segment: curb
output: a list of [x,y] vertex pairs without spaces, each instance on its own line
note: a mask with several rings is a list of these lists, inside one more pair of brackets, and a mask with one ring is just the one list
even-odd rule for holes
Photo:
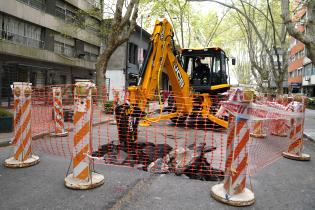
[[305,137],[311,141],[311,142],[315,142],[315,138],[314,137],[310,137],[312,136],[307,133],[304,133],[304,137]]
[[[45,137],[43,136],[47,136],[51,133],[47,132],[43,132],[45,133],[34,134],[36,135],[32,136],[32,140],[36,140]],[[95,126],[99,125],[104,124],[113,120],[113,118],[109,118],[105,120],[100,122],[93,123],[92,127],[93,126]],[[10,144],[10,140],[6,140],[8,141],[4,141],[0,142],[0,147],[4,147],[12,145]],[[69,132],[74,130],[72,129],[74,128],[72,128],[68,129]]]
[[6,140],[8,141],[1,141],[0,143],[0,147],[4,147],[12,145],[10,144],[10,140]]

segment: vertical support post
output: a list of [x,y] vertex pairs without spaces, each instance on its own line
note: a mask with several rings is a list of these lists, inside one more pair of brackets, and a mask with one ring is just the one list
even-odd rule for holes
[[62,91],[61,87],[52,87],[53,97],[53,107],[54,117],[55,129],[54,133],[51,134],[51,136],[58,137],[63,137],[68,136],[68,132],[66,130],[65,132],[64,122],[64,118],[62,102]]
[[264,121],[262,120],[258,120],[254,122],[253,127],[253,132],[251,133],[250,134],[251,137],[258,138],[265,138],[267,136],[266,133],[265,129],[264,128]]
[[291,121],[291,126],[289,140],[290,140],[290,144],[288,148],[288,151],[282,153],[283,157],[290,159],[304,161],[309,161],[312,157],[308,154],[303,153],[303,141],[304,129],[305,109],[305,98],[301,98],[301,102],[299,97],[298,96],[295,102],[292,102],[296,104],[292,106],[299,107],[301,107],[299,111],[299,108],[295,109],[295,111],[302,112],[303,112],[303,116],[299,118],[293,119]]
[[87,81],[80,81],[75,84],[74,95],[74,125],[73,148],[73,154],[72,158],[73,166],[73,173],[69,175],[65,178],[65,183],[66,187],[74,189],[90,189],[98,187],[104,183],[104,176],[96,173],[91,170],[91,162],[88,156],[90,152],[91,143],[92,141],[91,137],[92,127],[92,117],[91,119],[92,111],[92,89],[95,85]]
[[274,120],[275,126],[274,125],[274,129],[271,133],[271,135],[283,137],[287,137],[287,130],[285,120],[279,119],[281,120]]
[[[225,177],[224,182],[220,184],[214,185],[211,190],[211,196],[217,200],[224,203],[235,206],[245,206],[252,205],[255,201],[254,193],[250,190],[246,188],[247,168],[249,157],[247,146],[250,138],[250,132],[249,119],[242,118],[236,112],[234,116],[229,116],[229,126],[227,138],[226,154]],[[243,99],[243,102],[240,110],[246,110],[250,104]]]
[[14,154],[12,158],[6,159],[4,165],[11,168],[17,168],[28,167],[39,163],[39,157],[32,154],[32,148],[31,125],[31,108],[32,104],[31,97],[32,90],[31,87],[31,83],[15,82],[13,83],[14,103],[14,136],[11,142],[14,146]]

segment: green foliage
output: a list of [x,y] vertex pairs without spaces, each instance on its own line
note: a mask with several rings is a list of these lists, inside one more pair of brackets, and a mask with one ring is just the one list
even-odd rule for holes
[[12,113],[3,108],[0,108],[0,117],[11,117],[14,115]]
[[114,110],[114,101],[107,101],[104,105],[104,112],[108,114],[112,114]]
[[311,97],[313,98],[308,98],[308,101],[307,108],[315,110],[315,97]]

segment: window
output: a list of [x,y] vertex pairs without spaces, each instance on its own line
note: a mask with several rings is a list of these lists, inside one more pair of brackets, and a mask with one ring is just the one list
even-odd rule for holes
[[60,84],[67,84],[67,76],[65,75],[60,75]]
[[85,54],[84,59],[90,61],[96,62],[97,58],[99,54],[99,48],[96,46],[86,43],[84,43],[84,52]]
[[54,52],[68,56],[73,57],[74,57],[74,49],[75,43],[74,39],[70,38],[68,38],[59,34],[55,34],[54,39]]
[[28,5],[34,8],[42,10],[46,7],[44,7],[45,5],[45,0],[16,0],[18,1]]
[[42,48],[44,45],[43,41],[41,41],[41,27],[23,21],[19,19],[13,17],[0,14],[0,37],[7,40],[20,44],[31,47],[38,48]]
[[137,61],[138,55],[138,46],[132,43],[129,43],[128,51],[129,53],[128,52],[129,56],[129,63],[130,63],[137,65],[138,63],[138,59]]
[[304,69],[304,75],[306,76],[310,76],[312,73],[312,64],[309,64],[305,66]]
[[37,85],[37,72],[31,72],[30,79],[30,81],[34,87],[35,86]]
[[60,0],[57,0],[56,2],[55,15],[60,18],[64,20],[65,21],[70,22],[74,22],[75,18],[75,8],[72,6]]

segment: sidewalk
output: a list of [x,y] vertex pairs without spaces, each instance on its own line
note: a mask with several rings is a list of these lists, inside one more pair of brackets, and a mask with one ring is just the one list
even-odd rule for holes
[[305,115],[304,132],[304,136],[308,138],[310,140],[314,142],[315,142],[315,110],[307,109],[306,108]]
[[[53,128],[50,128],[51,123],[49,122],[44,124],[43,126],[43,122],[39,122],[39,125],[40,123],[42,127],[39,129],[32,129],[32,134],[33,140],[49,134],[51,129]],[[113,120],[115,118],[111,115],[104,114],[101,112],[95,112],[94,115],[95,122],[93,122],[93,126],[96,126],[100,124],[106,123]],[[13,132],[9,133],[0,133],[0,147],[10,146],[10,142],[13,137]],[[71,123],[65,123],[65,127],[70,131],[74,130],[73,129],[73,124]]]
[[9,141],[10,142],[13,136],[13,132],[11,133],[0,133],[0,147],[10,146],[8,145],[10,145]]
[[[0,209],[30,209],[34,210],[49,209],[86,209],[95,210],[104,209],[115,210],[119,209],[126,210],[151,209],[156,210],[172,210],[177,209],[188,210],[195,209],[206,210],[211,209],[222,210],[231,209],[235,210],[246,209],[274,209],[281,210],[314,209],[315,205],[314,200],[315,195],[314,186],[315,161],[302,162],[294,161],[283,158],[251,176],[251,181],[257,202],[252,206],[245,208],[235,207],[224,205],[210,197],[210,187],[218,183],[188,179],[183,176],[175,176],[170,174],[154,175],[133,168],[96,164],[95,169],[105,177],[105,184],[98,188],[84,191],[66,189],[64,185],[64,178],[70,162],[62,157],[39,153],[40,163],[35,166],[17,170],[5,168],[1,163],[0,168],[0,194]],[[315,144],[307,141],[305,145],[306,152],[313,156],[315,155]],[[9,155],[13,148],[7,147],[0,152],[0,158],[2,162]],[[248,187],[251,187],[248,180]]]

